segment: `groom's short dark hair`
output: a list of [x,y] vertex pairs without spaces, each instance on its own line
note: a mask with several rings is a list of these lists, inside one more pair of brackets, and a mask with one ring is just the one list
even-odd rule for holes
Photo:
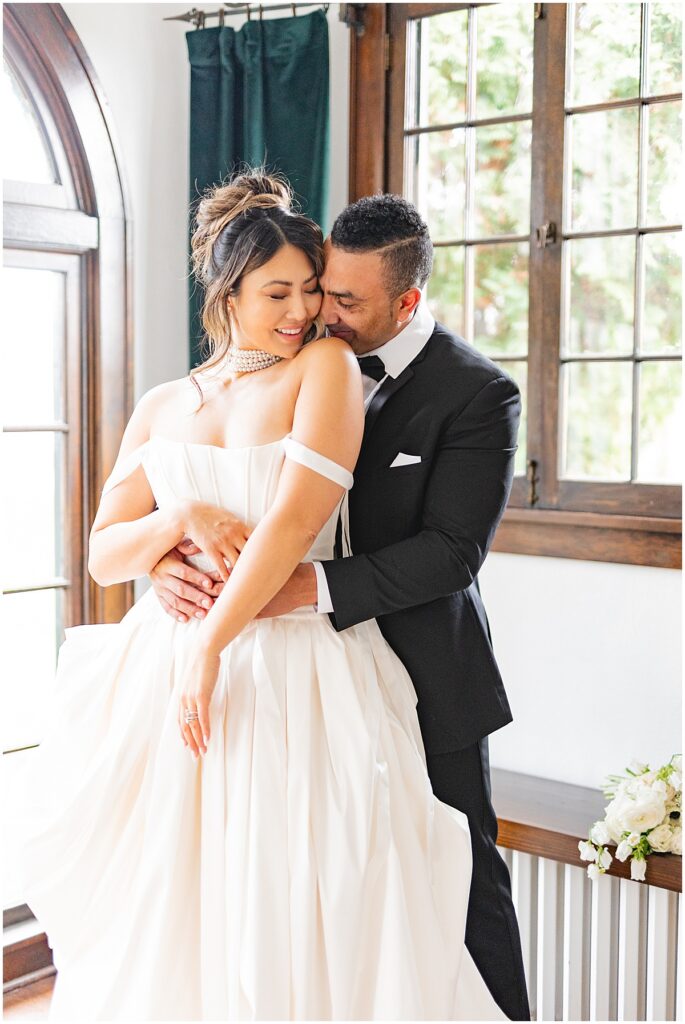
[[334,222],[331,232],[331,243],[346,252],[365,252],[379,251],[382,258],[388,290],[393,298],[413,287],[422,288],[430,276],[433,259],[433,247],[427,226],[415,206],[398,194],[378,194],[361,198],[344,209]]

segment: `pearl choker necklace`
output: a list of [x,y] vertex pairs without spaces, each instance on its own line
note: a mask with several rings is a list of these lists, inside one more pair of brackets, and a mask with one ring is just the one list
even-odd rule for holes
[[243,349],[232,345],[228,348],[225,358],[225,368],[230,372],[242,373],[251,372],[267,368],[282,360],[282,357],[263,350]]

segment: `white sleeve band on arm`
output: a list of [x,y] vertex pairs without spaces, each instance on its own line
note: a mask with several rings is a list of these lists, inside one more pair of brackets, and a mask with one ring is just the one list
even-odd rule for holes
[[331,601],[330,594],[325,574],[322,564],[315,560],[312,564],[315,570],[317,583],[317,599],[316,610],[320,613],[332,613],[334,609]]
[[104,483],[102,488],[101,497],[103,496],[132,474],[139,465],[144,465],[144,460],[150,445],[149,440],[144,442],[132,451],[125,457],[118,459],[110,474]]
[[284,440],[284,450],[287,457],[331,480],[348,490],[353,486],[353,474],[332,460],[288,436]]

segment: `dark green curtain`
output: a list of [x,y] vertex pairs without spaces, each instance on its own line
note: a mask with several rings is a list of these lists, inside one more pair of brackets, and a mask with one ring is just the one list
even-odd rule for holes
[[[329,61],[328,28],[325,12],[321,8],[309,14],[283,18],[248,21],[237,31],[227,26],[190,31],[186,34],[191,70],[190,119],[190,202],[194,204],[203,188],[220,181],[244,162],[281,171],[290,181],[303,212],[327,229],[329,126]],[[189,293],[190,367],[200,363],[202,289],[191,277]]]

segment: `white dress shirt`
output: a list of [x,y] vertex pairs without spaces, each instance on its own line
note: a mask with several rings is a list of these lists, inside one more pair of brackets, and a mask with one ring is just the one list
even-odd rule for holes
[[[435,321],[427,306],[423,297],[417,306],[411,319],[398,335],[374,350],[364,353],[364,356],[378,356],[384,364],[387,374],[378,382],[372,378],[362,374],[365,412],[373,398],[388,377],[397,378],[416,357],[426,344],[434,331]],[[315,570],[317,582],[317,602],[314,608],[321,613],[329,613],[334,611],[324,570],[321,562],[315,561],[313,565]]]

